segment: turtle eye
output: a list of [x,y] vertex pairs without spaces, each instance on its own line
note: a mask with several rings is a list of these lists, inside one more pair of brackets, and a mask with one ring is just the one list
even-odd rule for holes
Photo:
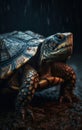
[[64,38],[64,35],[62,35],[58,34],[57,37],[60,41],[61,40]]

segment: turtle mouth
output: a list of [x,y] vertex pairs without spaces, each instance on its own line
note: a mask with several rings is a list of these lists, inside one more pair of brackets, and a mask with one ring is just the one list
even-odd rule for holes
[[56,48],[53,52],[51,52],[50,56],[53,57],[55,56],[53,55],[55,55],[58,54],[56,55],[62,54],[66,52],[67,54],[69,51],[70,56],[71,55],[73,47],[72,48],[72,44],[68,44],[70,45],[66,44],[68,45],[63,46],[60,48],[61,47]]
[[[43,62],[51,62],[56,61],[54,62],[58,61],[56,62],[61,61],[61,62],[67,59],[69,59],[70,55],[71,56],[73,48],[72,44],[67,44],[67,45],[60,47],[62,48],[59,47],[57,48],[52,52],[47,55],[47,58],[43,59]],[[45,53],[46,55],[46,52]]]

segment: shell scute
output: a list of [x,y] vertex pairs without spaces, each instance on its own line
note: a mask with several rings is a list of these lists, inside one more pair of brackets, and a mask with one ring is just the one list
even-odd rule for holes
[[23,32],[19,31],[21,32],[14,31],[16,32],[7,33],[7,34],[0,35],[0,69],[1,67],[0,72],[0,79],[3,79],[10,75],[12,73],[13,73],[14,70],[19,68],[27,62],[28,62],[28,60],[36,54],[39,44],[41,44],[43,40],[44,39],[39,37],[41,36],[30,31]]

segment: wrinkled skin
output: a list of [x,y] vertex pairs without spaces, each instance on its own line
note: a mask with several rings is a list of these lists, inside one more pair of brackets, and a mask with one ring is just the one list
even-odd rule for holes
[[[9,81],[8,80],[9,87],[13,88],[14,89],[18,89],[20,86],[19,92],[17,96],[16,105],[16,112],[22,114],[22,118],[25,119],[25,117],[27,110],[29,104],[33,97],[35,92],[42,89],[46,89],[44,88],[50,86],[57,84],[61,84],[60,95],[59,101],[62,103],[62,101],[68,101],[72,102],[73,96],[73,90],[75,86],[76,78],[76,76],[74,70],[66,64],[66,60],[71,56],[73,45],[73,37],[72,33],[58,33],[56,34],[51,36],[45,39],[44,43],[40,46],[40,50],[37,51],[40,51],[39,61],[38,65],[39,67],[34,69],[34,68],[32,64],[34,61],[36,66],[37,63],[34,60],[30,62],[25,64],[21,69],[15,73],[13,75]],[[21,75],[21,80],[19,80],[20,78],[18,78],[21,70]],[[32,116],[32,114],[29,109],[28,111]],[[22,81],[20,83],[19,85],[19,81]]]

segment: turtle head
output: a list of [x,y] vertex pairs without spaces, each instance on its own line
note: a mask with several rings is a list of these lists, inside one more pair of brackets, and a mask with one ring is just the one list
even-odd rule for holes
[[71,56],[73,47],[73,34],[71,33],[56,33],[56,34],[46,38],[44,41],[44,42],[41,47],[41,63],[44,62],[53,62],[53,61],[57,62],[61,62],[65,61]]

